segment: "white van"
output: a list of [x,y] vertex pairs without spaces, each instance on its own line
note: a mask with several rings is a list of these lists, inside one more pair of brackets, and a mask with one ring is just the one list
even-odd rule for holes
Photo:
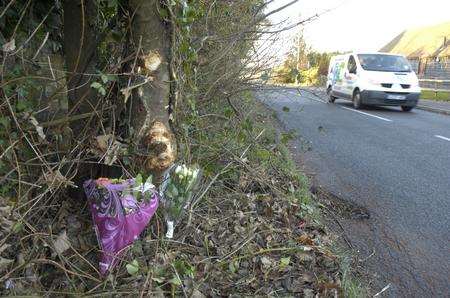
[[410,111],[417,105],[421,91],[417,77],[408,61],[404,56],[384,53],[353,53],[336,56],[331,59],[327,79],[327,92],[330,102],[334,102],[337,97],[352,100],[355,109],[358,109],[365,105],[394,106],[401,106],[403,111]]

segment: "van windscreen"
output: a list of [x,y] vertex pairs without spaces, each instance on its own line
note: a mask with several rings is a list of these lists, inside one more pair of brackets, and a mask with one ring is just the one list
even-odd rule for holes
[[361,66],[364,70],[373,71],[399,72],[411,72],[411,67],[408,61],[405,57],[401,56],[390,55],[380,54],[357,54],[358,58],[360,62]]

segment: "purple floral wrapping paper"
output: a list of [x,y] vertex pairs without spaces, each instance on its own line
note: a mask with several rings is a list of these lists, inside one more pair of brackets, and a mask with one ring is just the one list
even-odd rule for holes
[[109,179],[101,178],[97,180],[89,180],[84,183],[84,189],[88,199],[88,204],[91,212],[98,241],[102,251],[100,259],[99,267],[101,275],[106,275],[117,263],[121,254],[125,248],[134,242],[145,228],[158,207],[158,196],[156,192],[145,192],[149,197],[148,201],[138,202],[128,190],[134,187],[134,179],[130,179],[119,183],[112,183]]

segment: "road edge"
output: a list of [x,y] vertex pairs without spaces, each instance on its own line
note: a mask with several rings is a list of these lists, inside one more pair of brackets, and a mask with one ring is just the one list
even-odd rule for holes
[[430,106],[417,105],[416,108],[422,110],[423,110],[440,114],[449,115],[450,115],[450,110],[441,109],[437,108],[429,107]]

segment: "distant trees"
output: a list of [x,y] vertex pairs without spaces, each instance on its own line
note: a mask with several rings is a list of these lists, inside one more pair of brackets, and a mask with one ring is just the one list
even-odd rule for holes
[[338,53],[335,52],[331,53],[314,51],[310,46],[308,46],[304,38],[302,29],[295,37],[293,45],[291,49],[288,53],[282,64],[276,66],[273,70],[272,81],[279,83],[296,83],[306,85],[318,85],[323,83],[323,78],[327,75],[330,58]]

